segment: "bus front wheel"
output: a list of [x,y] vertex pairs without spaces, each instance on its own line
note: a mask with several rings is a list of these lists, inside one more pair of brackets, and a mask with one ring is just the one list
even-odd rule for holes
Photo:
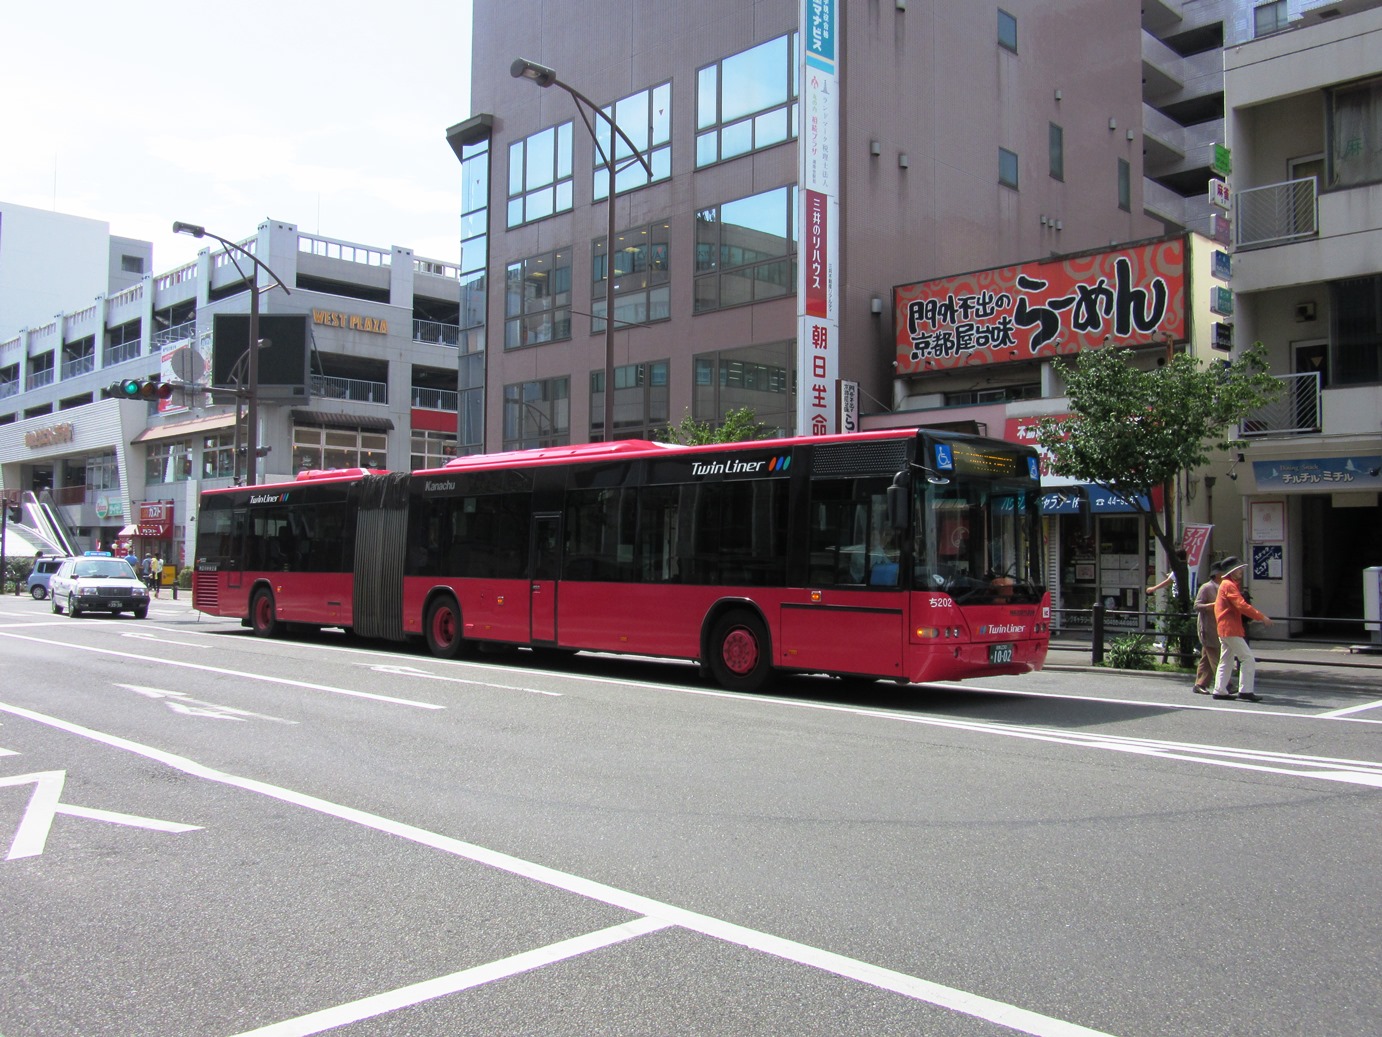
[[463,652],[465,644],[459,607],[453,598],[443,596],[438,598],[429,606],[425,621],[425,632],[428,649],[436,657],[451,659],[459,657]]
[[280,628],[276,615],[275,603],[272,593],[266,589],[260,589],[252,598],[250,608],[250,626],[256,637],[271,638],[278,635]]
[[770,648],[766,629],[756,616],[746,611],[734,611],[727,614],[717,621],[712,631],[710,647],[710,668],[718,684],[730,690],[750,692],[759,690],[765,683],[770,673]]

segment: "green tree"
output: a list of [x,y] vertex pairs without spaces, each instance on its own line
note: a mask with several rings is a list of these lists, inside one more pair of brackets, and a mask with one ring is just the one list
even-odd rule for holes
[[727,411],[723,422],[717,427],[708,422],[695,420],[688,411],[677,424],[666,428],[654,435],[655,439],[687,446],[734,442],[770,438],[776,434],[776,429],[757,421],[755,411],[748,406]]
[[[1064,420],[1045,418],[1037,425],[1037,441],[1049,454],[1053,473],[1096,484],[1120,496],[1145,517],[1175,571],[1179,611],[1190,613],[1188,564],[1175,553],[1183,532],[1174,526],[1171,492],[1177,475],[1204,467],[1213,451],[1227,451],[1243,444],[1226,436],[1244,417],[1280,395],[1282,385],[1270,375],[1264,348],[1260,342],[1230,362],[1201,363],[1187,353],[1179,353],[1158,369],[1142,370],[1133,364],[1133,350],[1084,350],[1071,361],[1055,360],[1056,371],[1066,382],[1071,416]],[[1164,489],[1164,513],[1159,513],[1149,504],[1154,487]]]

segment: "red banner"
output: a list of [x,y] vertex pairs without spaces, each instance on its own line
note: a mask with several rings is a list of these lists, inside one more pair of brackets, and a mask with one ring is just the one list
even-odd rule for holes
[[898,287],[894,292],[897,372],[903,374],[1062,355],[1102,346],[1129,347],[1185,342],[1187,333],[1185,238],[1177,237],[1146,245],[995,269]]
[[138,537],[160,539],[169,539],[173,531],[174,501],[138,502],[138,514],[136,524]]

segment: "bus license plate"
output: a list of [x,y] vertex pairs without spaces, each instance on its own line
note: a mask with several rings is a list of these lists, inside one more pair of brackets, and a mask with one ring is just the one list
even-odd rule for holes
[[1011,664],[1013,657],[1013,644],[993,644],[989,646],[989,660],[990,664]]

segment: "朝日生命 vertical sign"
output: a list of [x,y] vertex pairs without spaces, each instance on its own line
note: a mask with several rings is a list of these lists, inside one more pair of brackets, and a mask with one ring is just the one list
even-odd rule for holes
[[836,272],[839,230],[838,209],[838,86],[840,73],[837,0],[800,0],[800,128],[798,146],[798,276],[797,393],[796,422],[798,435],[824,435],[839,431],[836,395],[839,366],[838,287]]

